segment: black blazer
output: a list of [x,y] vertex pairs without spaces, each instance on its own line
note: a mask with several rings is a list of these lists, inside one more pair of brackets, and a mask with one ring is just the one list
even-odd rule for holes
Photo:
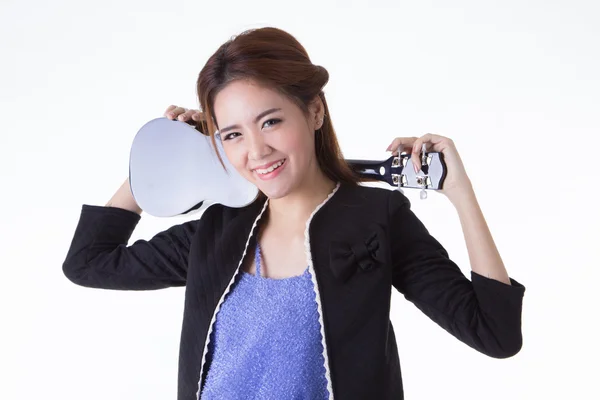
[[[503,358],[515,355],[522,347],[521,314],[525,287],[511,278],[512,286],[471,272],[471,280],[467,279],[437,240],[432,237],[411,210],[409,200],[398,191],[342,184],[315,211],[306,226],[306,251],[317,299],[330,399],[403,399],[403,390],[398,351],[390,318],[391,288],[395,288],[440,326],[466,344],[490,357]],[[76,284],[96,288],[127,290],[150,290],[185,285],[185,305],[181,336],[178,377],[178,400],[196,399],[211,363],[207,342],[219,307],[239,271],[244,254],[256,244],[256,228],[268,202],[263,199],[239,209],[212,204],[198,219],[174,226],[148,240],[138,240],[128,246],[128,241],[140,218],[138,214],[119,208],[83,205],[79,221],[63,267],[64,274]]]

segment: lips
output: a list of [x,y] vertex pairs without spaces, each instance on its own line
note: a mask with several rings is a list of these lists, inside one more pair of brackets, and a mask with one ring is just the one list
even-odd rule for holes
[[254,171],[260,175],[264,175],[272,172],[280,167],[285,163],[286,159],[282,159],[268,164],[265,164],[259,167],[254,169]]

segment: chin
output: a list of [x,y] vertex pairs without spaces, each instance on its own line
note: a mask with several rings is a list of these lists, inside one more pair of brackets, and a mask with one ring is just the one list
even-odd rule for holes
[[279,199],[287,196],[295,190],[295,186],[293,181],[288,178],[290,177],[285,177],[286,179],[276,179],[272,181],[268,181],[266,182],[258,180],[255,183],[259,190],[270,199]]
[[282,198],[286,196],[291,192],[288,188],[280,187],[265,187],[268,185],[258,185],[259,190],[266,196],[270,199],[277,199]]

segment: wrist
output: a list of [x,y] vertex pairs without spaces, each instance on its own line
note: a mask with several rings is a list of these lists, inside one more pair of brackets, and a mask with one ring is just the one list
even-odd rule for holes
[[470,181],[463,183],[463,185],[454,187],[448,190],[445,190],[444,192],[446,196],[455,207],[461,207],[466,205],[470,205],[477,202],[476,196],[472,185]]

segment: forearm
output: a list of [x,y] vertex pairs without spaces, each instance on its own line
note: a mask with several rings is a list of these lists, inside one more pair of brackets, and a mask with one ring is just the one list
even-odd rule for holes
[[468,252],[472,271],[481,275],[504,283],[510,285],[510,279],[493,239],[478,202],[473,189],[470,187],[460,191],[460,194],[452,198],[451,201],[457,210],[462,228]]
[[138,205],[135,200],[131,191],[128,178],[126,179],[121,186],[108,202],[106,205],[108,207],[115,207],[120,208],[134,212],[138,214],[142,214],[142,209]]

